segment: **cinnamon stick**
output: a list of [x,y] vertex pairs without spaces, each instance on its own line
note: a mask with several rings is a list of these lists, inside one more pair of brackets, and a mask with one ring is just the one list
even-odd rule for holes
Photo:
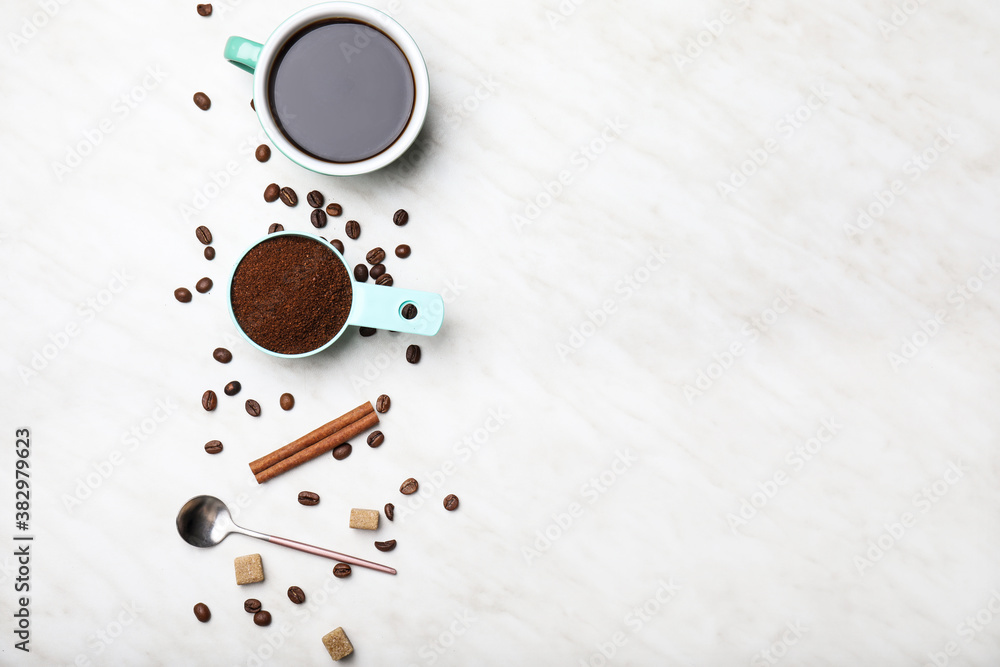
[[339,445],[380,423],[377,412],[372,411],[356,421],[334,432],[325,438],[283,459],[258,473],[254,473],[258,483],[263,483],[306,462],[330,451]]
[[357,421],[366,415],[374,412],[374,407],[370,401],[321,426],[307,434],[269,454],[254,461],[249,464],[252,472],[256,475],[279,462],[320,441],[341,429]]

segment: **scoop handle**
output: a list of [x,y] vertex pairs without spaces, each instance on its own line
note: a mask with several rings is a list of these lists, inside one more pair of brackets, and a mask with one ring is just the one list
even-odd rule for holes
[[[346,324],[429,336],[437,334],[443,322],[444,304],[442,297],[436,293],[355,282],[352,308]],[[403,318],[403,307],[412,303],[417,309],[417,315],[412,319]]]
[[330,559],[395,575],[398,572],[393,568],[359,558],[322,548],[289,539],[271,535],[265,536],[269,542],[315,555],[321,556]]

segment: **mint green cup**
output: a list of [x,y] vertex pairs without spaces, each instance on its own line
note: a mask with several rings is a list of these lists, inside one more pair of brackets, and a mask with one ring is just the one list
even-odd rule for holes
[[[426,64],[414,40],[399,23],[379,10],[353,2],[326,2],[303,9],[290,17],[277,27],[263,44],[241,37],[231,36],[225,45],[224,57],[238,67],[253,74],[253,95],[255,110],[262,126],[271,143],[282,153],[300,166],[318,173],[336,176],[358,175],[374,171],[388,165],[402,155],[412,144],[420,133],[427,114],[429,98],[429,82]],[[288,40],[305,28],[317,22],[339,18],[366,23],[387,35],[399,48],[409,62],[414,84],[414,99],[412,112],[404,130],[388,148],[368,158],[353,162],[329,162],[303,152],[284,135],[272,113],[269,95],[269,83],[272,65]],[[336,118],[331,118],[330,123],[336,123]]]
[[[442,297],[436,293],[363,283],[354,280],[353,273],[341,253],[331,244],[318,236],[299,232],[283,231],[267,235],[248,247],[234,264],[227,283],[227,304],[230,317],[239,334],[256,349],[278,358],[295,358],[306,357],[319,353],[334,344],[350,326],[367,327],[405,333],[429,336],[436,335],[443,324],[444,306]],[[232,303],[232,283],[238,267],[247,253],[260,244],[277,237],[290,235],[303,237],[316,241],[330,251],[343,265],[351,279],[352,287],[352,300],[350,312],[344,326],[328,341],[315,349],[297,354],[285,354],[273,351],[259,345],[244,331],[234,313]],[[402,316],[402,309],[410,303],[417,308],[417,316],[408,320]]]

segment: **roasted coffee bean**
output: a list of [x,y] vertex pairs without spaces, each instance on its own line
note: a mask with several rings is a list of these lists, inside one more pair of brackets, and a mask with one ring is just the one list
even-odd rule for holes
[[413,478],[409,478],[403,482],[400,488],[400,492],[404,495],[410,495],[414,493],[418,490],[419,486],[418,482]]
[[261,626],[270,626],[272,619],[270,612],[265,610],[261,610],[254,614],[253,621],[256,625]]
[[293,207],[297,205],[298,201],[295,191],[291,188],[286,186],[280,189],[279,196],[281,200],[286,206]]
[[446,510],[451,511],[456,510],[459,506],[459,500],[457,496],[453,494],[448,494],[444,499],[443,504]]
[[388,502],[384,507],[384,513],[386,517],[389,521],[394,521],[394,504]]
[[312,207],[318,209],[322,207],[324,203],[324,196],[318,190],[313,190],[308,193],[307,198],[307,203]]
[[305,506],[314,506],[318,504],[320,500],[320,496],[316,493],[309,491],[303,491],[298,494],[298,502]]
[[336,203],[330,203],[326,208],[326,213],[330,216],[336,217],[342,215],[342,208],[340,204]]
[[261,408],[259,404],[256,400],[252,399],[248,399],[245,403],[245,408],[247,413],[251,416],[255,417],[259,417],[261,413]]
[[213,283],[211,279],[207,277],[202,277],[196,284],[195,289],[200,293],[206,293],[212,289]]
[[212,15],[213,9],[212,4],[197,4],[197,12],[200,16],[207,17]]
[[332,454],[335,459],[340,460],[346,459],[352,452],[352,445],[349,443],[344,443],[334,448]]
[[407,224],[408,220],[408,213],[403,209],[399,209],[394,213],[393,217],[393,221],[395,225],[400,226]]
[[251,99],[250,102],[251,109],[255,111],[255,104],[253,99]]
[[384,264],[376,264],[369,269],[369,274],[373,280],[376,280],[380,277],[386,273],[386,268]]
[[376,284],[383,286],[393,286],[393,279],[391,274],[385,273],[376,278]]
[[271,183],[265,188],[263,196],[265,201],[269,203],[276,201],[279,198],[281,189],[276,183]]
[[359,238],[361,231],[360,223],[354,220],[349,220],[345,226],[345,232],[347,236],[351,239],[355,239]]
[[214,259],[216,255],[216,251],[214,247],[209,246],[204,249],[204,258],[210,261]]
[[287,591],[288,598],[295,604],[300,604],[304,603],[306,598],[304,592],[300,587],[296,586],[290,586]]
[[184,303],[189,303],[192,299],[192,294],[190,290],[186,288],[181,287],[174,290],[174,295],[177,301]]
[[367,267],[363,264],[359,264],[355,266],[353,271],[354,279],[359,282],[363,282],[367,281],[369,273]]
[[213,237],[211,232],[208,227],[203,225],[196,228],[196,236],[201,243],[205,245],[208,245],[212,243]]
[[311,224],[316,228],[322,228],[326,226],[327,222],[327,214],[322,210],[318,208],[311,212],[310,219]]
[[405,244],[401,244],[395,248],[395,255],[399,258],[405,258],[409,257],[411,253],[411,249],[409,245]]
[[204,623],[209,621],[211,617],[211,612],[207,605],[203,603],[198,603],[193,607],[194,614],[199,621]]
[[375,247],[366,254],[366,261],[371,265],[382,263],[386,256],[385,251],[380,247]]
[[226,384],[224,388],[224,393],[228,396],[234,396],[240,392],[241,388],[241,383],[235,380]]
[[258,599],[250,598],[244,601],[244,610],[248,613],[255,613],[261,610],[262,604]]
[[342,254],[344,253],[344,247],[343,242],[338,239],[334,239],[329,242],[335,248]]
[[211,440],[205,444],[204,448],[207,453],[212,454],[217,454],[223,451],[223,445],[221,441],[217,440]]
[[272,223],[268,229],[268,234],[271,234],[277,232],[283,231],[284,229],[283,225],[279,223]]
[[283,393],[279,399],[279,404],[282,410],[286,411],[290,410],[294,407],[295,401],[294,396],[289,393]]
[[419,346],[415,344],[412,344],[407,347],[405,354],[406,362],[413,364],[417,364],[421,360],[421,350]]
[[213,350],[213,358],[217,361],[224,364],[229,363],[232,359],[232,354],[229,350],[225,348],[220,347]]
[[396,546],[396,540],[389,540],[380,542],[376,541],[374,544],[377,549],[382,552],[388,552],[394,550]]
[[386,413],[389,409],[391,404],[391,400],[388,395],[382,394],[377,399],[375,404],[375,408],[377,412],[382,413]]
[[414,319],[418,313],[418,310],[414,304],[408,303],[402,308],[401,313],[402,317],[409,320]]
[[207,411],[214,411],[217,406],[217,396],[213,390],[206,390],[202,397],[202,406]]
[[211,105],[211,100],[204,92],[198,92],[193,95],[193,100],[197,107],[202,110],[208,110]]
[[265,144],[261,144],[256,148],[255,153],[255,157],[257,161],[263,163],[268,161],[271,155],[271,151],[270,147]]
[[344,578],[350,576],[351,572],[351,565],[344,563],[339,563],[333,567],[333,575],[339,578]]
[[367,438],[367,443],[370,447],[375,448],[379,447],[384,441],[384,434],[378,430],[371,433]]
[[359,332],[362,337],[367,337],[371,336],[375,334],[377,330],[374,328],[364,327],[360,327]]

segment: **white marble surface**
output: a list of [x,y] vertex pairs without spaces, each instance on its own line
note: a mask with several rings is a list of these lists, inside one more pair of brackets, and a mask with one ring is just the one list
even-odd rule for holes
[[[303,3],[229,0],[204,20],[191,1],[9,0],[0,7],[0,147],[3,398],[0,467],[0,663],[22,665],[325,665],[321,635],[342,625],[355,644],[354,665],[996,665],[1000,661],[998,387],[1000,94],[997,85],[1000,9],[995,3],[870,0],[665,2],[393,0],[379,3],[411,31],[427,58],[432,82],[431,113],[420,143],[399,162],[375,175],[338,180],[306,173],[279,155],[260,165],[251,158],[261,130],[248,105],[251,78],[220,58],[229,34],[260,38]],[[295,363],[269,359],[235,338],[219,288],[182,306],[171,292],[206,275],[222,285],[235,257],[273,222],[307,231],[308,209],[265,204],[259,195],[270,181],[326,193],[364,226],[347,255],[409,242],[414,255],[389,264],[398,285],[442,292],[449,303],[445,325],[416,367],[402,360],[406,336],[347,337],[326,354]],[[189,496],[210,492],[239,507],[238,522],[392,564],[398,577],[359,570],[345,582],[331,578],[329,562],[234,535],[212,551],[190,548],[174,532],[174,513]],[[380,450],[358,445],[347,461],[319,460],[258,488],[246,462],[383,391],[394,399]],[[31,428],[31,653],[14,649],[14,432]],[[429,494],[373,536],[346,527],[349,507],[407,506],[397,486],[412,474]],[[256,421],[228,396],[209,415],[198,398],[233,378],[265,408]],[[233,584],[232,558],[261,552],[268,580],[245,591]],[[256,628],[240,606],[252,594],[275,615],[270,629]],[[212,228],[219,257],[206,263],[193,232],[200,223]],[[284,595],[292,583],[305,589],[310,603],[295,609]],[[294,502],[303,488],[323,495],[315,509]],[[226,443],[221,456],[206,456],[201,445],[214,437]],[[215,614],[202,626],[190,610],[200,600]],[[210,358],[218,344],[235,352],[228,367]],[[412,213],[405,229],[388,222],[399,205]],[[398,539],[396,552],[379,555],[372,540]],[[208,113],[190,103],[198,89],[214,100]],[[276,409],[285,390],[298,397],[293,412]],[[447,492],[463,500],[453,515],[440,507]]]

